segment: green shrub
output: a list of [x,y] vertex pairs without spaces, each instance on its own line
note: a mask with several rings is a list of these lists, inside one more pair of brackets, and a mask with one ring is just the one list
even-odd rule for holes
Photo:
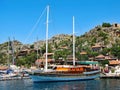
[[109,23],[104,23],[103,22],[102,27],[110,27],[113,26]]

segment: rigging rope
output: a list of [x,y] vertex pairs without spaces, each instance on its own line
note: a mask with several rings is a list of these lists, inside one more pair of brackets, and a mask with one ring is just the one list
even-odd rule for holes
[[[45,10],[48,8],[46,7],[43,11],[42,13],[35,24],[32,28],[31,31],[28,36],[25,40],[24,43],[26,43],[29,38],[30,37],[37,26],[41,19],[41,18],[45,12]],[[22,49],[24,45],[22,45],[20,49],[21,52],[21,48]]]

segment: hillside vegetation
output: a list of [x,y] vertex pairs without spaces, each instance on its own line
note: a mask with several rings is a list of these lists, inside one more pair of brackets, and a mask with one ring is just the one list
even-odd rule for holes
[[[114,57],[119,59],[120,57],[120,29],[119,24],[116,24],[112,25],[109,23],[104,23],[101,25],[99,25],[92,29],[88,32],[87,31],[84,35],[78,36],[76,36],[75,40],[76,40],[75,44],[76,48],[76,59],[79,60],[89,60],[89,57],[94,57],[100,54],[113,56]],[[29,66],[35,63],[35,59],[36,61],[37,57],[42,59],[45,52],[45,41],[40,41],[33,43],[35,44],[29,45],[24,45],[20,42],[16,40],[15,40],[13,44],[14,48],[14,53],[15,63],[18,65],[24,65]],[[48,52],[50,53],[54,53],[54,58],[55,60],[59,60],[61,58],[65,60],[70,56],[72,56],[72,50],[73,46],[72,41],[72,35],[62,34],[54,36],[50,39],[49,38]],[[9,45],[9,50],[8,48],[8,42],[6,42],[1,44],[0,45],[0,63],[3,64],[7,64],[8,60],[12,61],[12,46],[13,45]],[[92,46],[96,46],[94,45],[99,45],[105,47],[104,49],[99,52],[96,52],[92,50]],[[79,53],[83,52],[83,51],[87,53],[86,55],[82,55]],[[21,54],[22,51],[27,51],[27,53]],[[38,56],[37,53],[37,48],[38,50]],[[10,41],[9,43],[10,44]],[[11,57],[8,57],[9,56]]]

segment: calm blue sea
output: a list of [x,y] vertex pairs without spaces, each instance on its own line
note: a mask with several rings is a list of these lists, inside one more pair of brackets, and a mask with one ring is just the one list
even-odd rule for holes
[[62,82],[46,83],[34,83],[29,79],[25,79],[27,80],[20,80],[4,81],[0,81],[0,90],[120,90],[120,79],[116,80],[118,79],[100,79],[96,80],[82,81],[66,82]]

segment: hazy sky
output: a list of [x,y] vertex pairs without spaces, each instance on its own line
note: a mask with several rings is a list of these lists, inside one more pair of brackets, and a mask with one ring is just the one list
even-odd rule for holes
[[93,28],[97,25],[101,25],[104,22],[117,23],[115,22],[120,23],[120,0],[0,0],[0,43],[2,43],[8,40],[8,38],[9,36],[12,40],[14,36],[16,40],[18,40],[24,43],[31,43],[35,42],[37,37],[40,39],[38,40],[44,40],[45,38],[45,34],[46,28],[45,30],[46,14],[46,10],[43,14],[41,19],[36,28],[34,28],[35,25],[38,19],[41,15],[42,13],[45,9],[48,4],[50,7],[49,27],[49,38],[57,34],[72,34],[72,16],[75,16],[75,29],[76,35],[80,35],[83,34]]

